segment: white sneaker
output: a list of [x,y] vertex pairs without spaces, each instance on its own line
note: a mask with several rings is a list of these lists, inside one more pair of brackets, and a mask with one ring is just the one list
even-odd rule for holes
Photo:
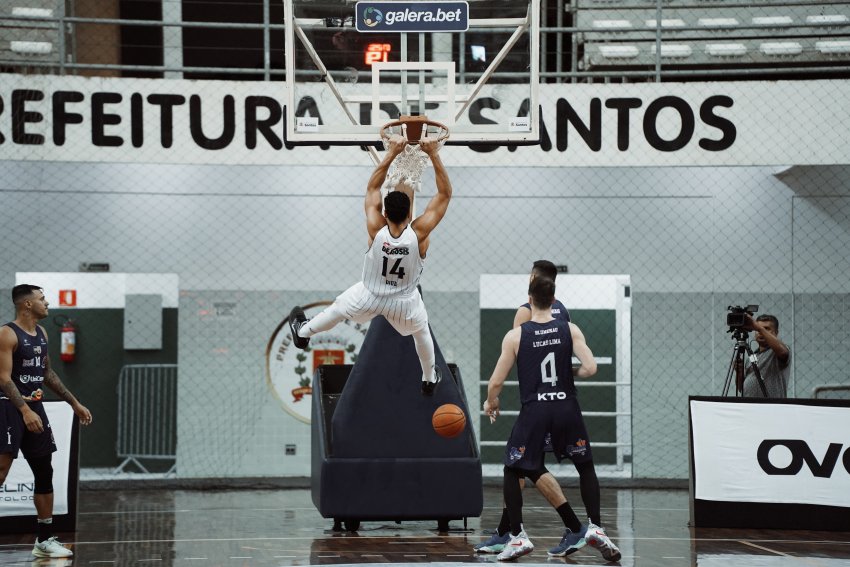
[[620,551],[607,535],[603,528],[594,524],[589,520],[589,523],[585,537],[586,543],[595,548],[600,552],[605,560],[611,562],[619,561],[621,557]]
[[534,546],[523,529],[517,536],[512,535],[510,540],[504,547],[501,553],[497,556],[497,560],[502,561],[509,561],[530,553],[534,550]]
[[49,558],[56,558],[71,557],[74,553],[58,541],[57,537],[51,537],[48,539],[41,542],[36,541],[31,554],[36,557]]

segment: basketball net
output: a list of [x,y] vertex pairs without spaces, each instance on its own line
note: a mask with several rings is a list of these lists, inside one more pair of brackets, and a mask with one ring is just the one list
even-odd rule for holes
[[392,162],[383,186],[384,195],[393,190],[401,183],[407,184],[415,192],[421,191],[421,177],[430,160],[427,154],[420,149],[419,141],[429,136],[436,138],[441,148],[448,137],[448,130],[444,125],[429,120],[423,116],[401,116],[398,121],[391,122],[382,127],[380,132],[384,145],[385,150],[388,149],[390,135],[397,134],[403,136],[408,142],[401,152]]
[[395,158],[390,167],[384,186],[387,192],[394,190],[401,182],[411,187],[416,192],[421,191],[421,176],[430,161],[428,155],[420,149],[418,145],[407,144],[403,149],[401,153]]

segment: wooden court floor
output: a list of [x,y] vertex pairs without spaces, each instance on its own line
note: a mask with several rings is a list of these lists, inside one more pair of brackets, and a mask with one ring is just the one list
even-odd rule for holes
[[[187,567],[218,566],[235,567],[366,564],[430,564],[497,563],[493,555],[475,555],[471,547],[482,539],[483,531],[495,528],[501,511],[501,490],[496,487],[485,487],[485,508],[481,517],[450,523],[448,532],[438,532],[436,522],[362,522],[357,532],[333,532],[331,519],[323,519],[312,504],[309,489],[200,491],[192,490],[81,490],[78,532],[59,535],[76,552],[73,560],[34,560],[30,553],[34,536],[0,534],[0,566],[88,566]],[[688,491],[681,490],[619,489],[602,487],[603,520],[623,554],[620,566],[815,567],[850,567],[850,532],[825,532],[688,528]],[[536,549],[516,562],[522,564],[606,565],[605,560],[589,546],[564,559],[549,559],[545,551],[557,543],[563,531],[557,515],[533,489],[525,491],[525,527]],[[566,492],[579,502],[576,488]]]

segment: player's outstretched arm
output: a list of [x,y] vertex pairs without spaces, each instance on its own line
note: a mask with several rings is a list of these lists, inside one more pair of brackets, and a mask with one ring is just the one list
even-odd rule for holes
[[597,368],[597,364],[592,352],[588,345],[582,332],[578,326],[573,323],[569,323],[573,344],[573,353],[582,362],[573,375],[580,378],[587,378],[595,375]]
[[430,201],[425,210],[413,223],[413,227],[421,243],[425,241],[433,230],[439,223],[445,215],[452,195],[452,186],[446,169],[439,155],[440,145],[436,138],[427,137],[420,140],[420,147],[430,158],[434,168],[437,192]]
[[482,408],[493,423],[500,413],[500,403],[498,397],[502,390],[504,383],[508,376],[515,362],[519,343],[520,333],[520,329],[513,329],[506,334],[503,340],[501,353],[488,383],[488,394]]
[[403,150],[407,143],[406,139],[399,135],[392,135],[389,139],[388,150],[383,159],[376,167],[368,181],[365,199],[365,208],[367,228],[370,244],[377,233],[386,223],[382,213],[382,206],[381,189],[385,181],[389,168],[393,161]]

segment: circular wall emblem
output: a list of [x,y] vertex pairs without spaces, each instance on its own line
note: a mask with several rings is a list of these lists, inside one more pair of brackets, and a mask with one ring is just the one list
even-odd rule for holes
[[[355,362],[369,325],[357,323],[345,320],[329,331],[323,332],[311,338],[309,346],[303,351],[293,345],[287,317],[277,326],[270,339],[266,351],[266,381],[271,392],[279,401],[285,411],[304,423],[311,423],[312,395],[312,380],[316,369],[322,364],[351,364]],[[325,306],[330,305],[332,301],[322,301],[302,306],[308,319],[320,313]]]

